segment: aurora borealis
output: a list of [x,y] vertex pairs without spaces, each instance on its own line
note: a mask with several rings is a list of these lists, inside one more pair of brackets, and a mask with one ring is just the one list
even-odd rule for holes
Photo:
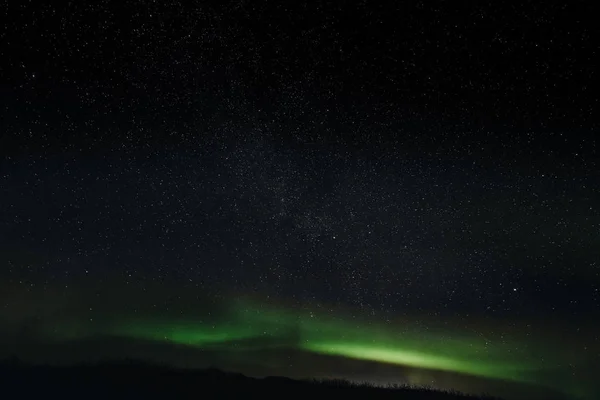
[[600,358],[600,160],[597,77],[594,11],[583,3],[490,2],[450,3],[409,2],[235,1],[82,1],[71,2],[9,2],[0,36],[0,359],[52,365],[93,363],[108,359],[140,359],[179,368],[215,368],[255,377],[332,378],[386,385],[402,384],[496,395],[506,400],[597,400],[600,396],[597,372]]
[[509,364],[499,358],[507,350],[500,349],[484,350],[482,344],[468,337],[450,344],[447,338],[444,346],[438,345],[431,348],[438,340],[423,337],[422,333],[400,333],[396,331],[375,326],[367,328],[360,325],[352,325],[347,322],[331,322],[319,320],[312,315],[301,315],[285,312],[265,316],[265,310],[245,310],[241,313],[236,313],[222,324],[206,325],[199,322],[189,321],[155,321],[151,320],[129,321],[118,324],[111,330],[111,334],[161,341],[165,341],[202,348],[211,348],[223,346],[244,349],[245,340],[251,348],[254,339],[258,339],[259,347],[261,338],[268,338],[271,346],[293,346],[303,350],[314,352],[423,368],[438,369],[502,379],[528,381],[527,371],[536,368],[530,359],[511,359]]
[[[264,346],[260,339],[268,339],[269,346],[290,346],[314,352],[423,368],[439,369],[495,378],[527,381],[526,371],[537,368],[530,359],[515,359],[508,363],[498,358],[507,350],[499,349],[485,349],[483,344],[469,338],[452,342],[447,337],[444,341],[445,345],[430,346],[438,341],[424,337],[419,333],[399,333],[392,329],[374,326],[365,327],[344,322],[323,321],[313,316],[282,312],[265,316],[265,310],[246,310],[221,317],[224,322],[207,324],[200,321],[147,319],[131,320],[126,319],[86,333],[111,335],[168,342],[206,349],[223,347],[243,350],[247,345],[251,348],[257,344],[252,341],[257,340],[258,346]],[[70,334],[68,329],[63,333],[68,338]]]
[[[438,371],[461,377],[463,390],[469,390],[469,379],[479,379],[518,384],[542,388],[568,394],[585,395],[590,388],[575,381],[566,386],[564,380],[557,384],[555,377],[565,359],[573,359],[573,345],[561,347],[560,338],[537,333],[507,332],[501,335],[487,334],[480,328],[478,334],[454,328],[440,320],[415,325],[416,318],[383,322],[371,317],[358,317],[348,308],[316,312],[307,307],[300,309],[273,302],[266,303],[252,297],[225,300],[218,303],[206,300],[198,309],[184,313],[154,312],[132,312],[134,306],[100,305],[101,314],[86,321],[77,316],[93,300],[88,298],[77,307],[70,306],[69,318],[40,320],[35,330],[36,341],[47,344],[93,340],[107,340],[143,341],[152,346],[169,346],[207,353],[217,353],[224,365],[242,365],[251,361],[271,371],[278,370],[281,360],[271,357],[256,356],[265,352],[288,354],[298,352],[310,355],[336,357],[423,372],[417,373],[416,377],[429,375],[428,371]],[[408,378],[406,374],[394,383],[427,384],[422,378]],[[161,362],[165,360],[156,349],[143,356]],[[135,296],[139,299],[156,296],[145,291]],[[371,374],[365,372],[354,379],[372,379]],[[301,357],[288,355],[288,363],[298,362]],[[76,297],[81,301],[87,297],[80,294]],[[302,377],[304,368],[295,373]],[[551,348],[556,348],[551,355],[547,350]]]

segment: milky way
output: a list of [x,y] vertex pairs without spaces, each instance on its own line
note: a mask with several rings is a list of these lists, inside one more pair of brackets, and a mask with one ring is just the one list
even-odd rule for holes
[[280,2],[269,4],[242,1],[213,7],[199,2],[79,2],[44,4],[20,2],[6,6],[9,22],[1,33],[0,130],[0,356],[15,356],[34,362],[87,362],[103,355],[145,357],[172,365],[213,366],[258,375],[337,377],[381,383],[401,382],[474,392],[489,391],[517,399],[547,399],[548,391],[594,400],[600,391],[593,373],[600,357],[600,213],[599,168],[596,75],[595,21],[585,21],[593,13],[582,4],[467,4],[463,6],[357,2]]

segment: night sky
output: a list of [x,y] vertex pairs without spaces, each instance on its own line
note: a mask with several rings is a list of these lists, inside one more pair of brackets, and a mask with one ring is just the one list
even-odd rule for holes
[[512,398],[548,398],[550,392],[590,400],[600,392],[594,373],[600,359],[600,159],[598,145],[597,31],[588,2],[467,2],[269,2],[241,0],[236,2],[126,1],[14,2],[2,6],[9,18],[0,30],[0,357],[15,356],[32,362],[63,363],[96,360],[102,356],[143,358],[192,367],[213,366],[259,376],[336,377],[379,383],[406,383],[497,394]]

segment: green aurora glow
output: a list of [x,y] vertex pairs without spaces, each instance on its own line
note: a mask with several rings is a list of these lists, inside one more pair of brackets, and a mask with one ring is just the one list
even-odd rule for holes
[[[416,368],[446,371],[493,379],[533,384],[556,389],[556,384],[543,373],[557,366],[546,357],[541,357],[543,347],[535,351],[534,343],[522,341],[488,340],[480,336],[445,332],[434,333],[426,329],[414,329],[407,326],[389,325],[343,318],[329,318],[319,317],[310,312],[300,312],[287,309],[275,309],[262,306],[251,306],[246,302],[233,303],[229,309],[215,317],[197,318],[166,318],[119,316],[97,324],[81,324],[63,325],[61,329],[52,329],[53,336],[60,339],[70,339],[102,335],[171,343],[203,349],[223,349],[229,351],[241,351],[280,347],[316,353]],[[519,347],[524,351],[513,351]]]

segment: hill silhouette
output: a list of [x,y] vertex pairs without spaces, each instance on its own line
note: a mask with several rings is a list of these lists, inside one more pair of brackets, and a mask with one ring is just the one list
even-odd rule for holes
[[420,400],[487,400],[498,399],[488,396],[476,396],[459,393],[396,385],[387,387],[381,387],[363,383],[355,383],[341,379],[329,380],[299,380],[278,376],[255,378],[236,373],[226,372],[215,368],[201,369],[181,369],[134,360],[125,360],[68,366],[28,365],[13,359],[0,363],[0,379],[3,393],[22,398],[79,398],[94,399],[119,398],[169,399],[226,398],[241,398],[295,396],[317,396],[325,398],[336,398],[344,396],[358,396],[362,398],[377,399]]

